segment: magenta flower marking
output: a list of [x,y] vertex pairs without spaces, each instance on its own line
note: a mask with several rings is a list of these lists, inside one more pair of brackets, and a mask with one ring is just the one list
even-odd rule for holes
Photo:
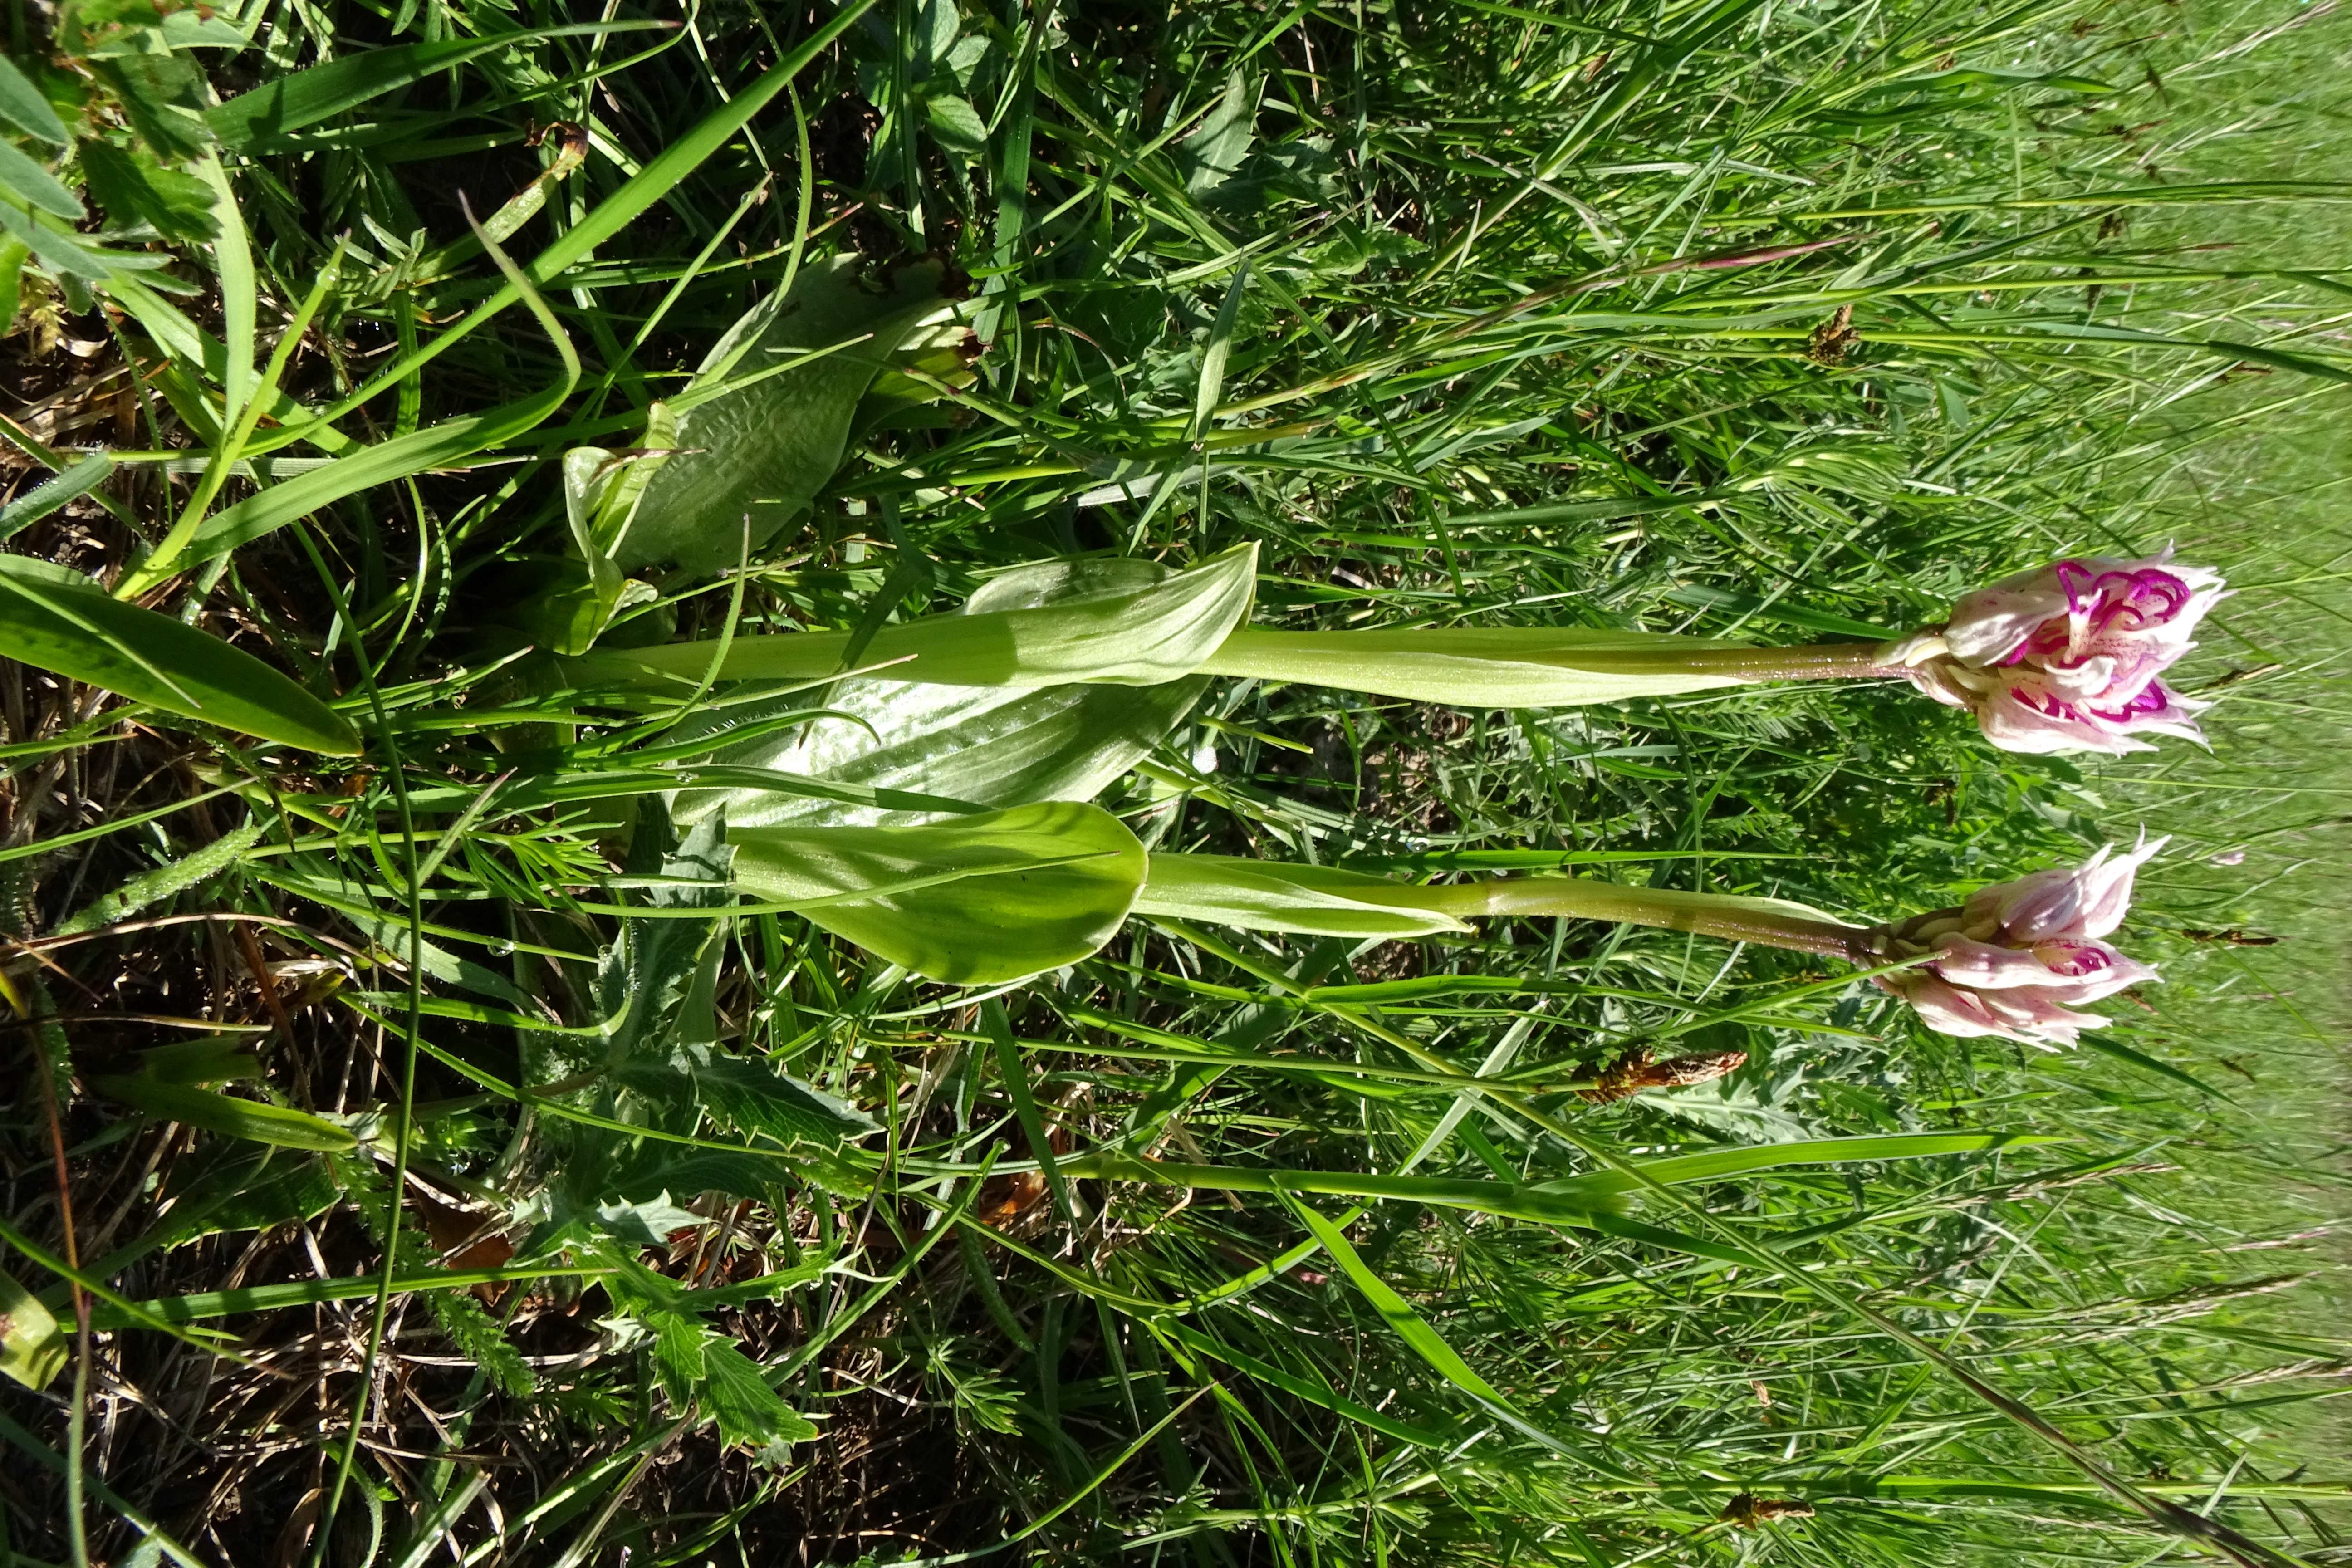
[[2145,562],[2074,557],[2002,581],[1960,599],[1942,631],[1923,633],[1889,651],[1918,685],[1936,699],[1973,712],[1988,738],[2006,749],[2025,752],[2096,751],[2113,752],[2148,749],[2137,736],[2150,731],[2202,740],[2193,717],[2205,705],[2181,698],[2158,679],[2190,647],[2197,625],[2223,594],[2221,579],[2210,571],[2170,563],[2168,554]]

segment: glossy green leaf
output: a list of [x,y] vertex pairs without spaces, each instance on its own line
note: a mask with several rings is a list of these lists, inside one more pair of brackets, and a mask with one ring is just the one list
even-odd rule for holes
[[1207,674],[1250,677],[1458,706],[1507,708],[1572,706],[1712,689],[1746,683],[1748,678],[1697,667],[1675,668],[1674,652],[1727,646],[1696,638],[1585,628],[1479,627],[1297,632],[1244,626],[1199,668]]
[[0,555],[0,655],[123,695],[148,705],[239,732],[328,754],[357,755],[362,743],[350,722],[307,690],[255,658],[173,617],[118,600],[77,574],[26,557]]
[[943,269],[934,261],[900,268],[884,284],[869,285],[855,255],[802,268],[789,293],[772,295],[740,320],[715,345],[678,403],[721,385],[743,384],[678,414],[674,455],[654,473],[613,553],[624,573],[664,564],[698,574],[732,566],[742,552],[746,517],[754,552],[809,505],[841,465],[853,415],[870,384],[919,325],[952,309],[939,292]]
[[822,928],[926,977],[959,984],[995,984],[1075,963],[1097,952],[1123,922],[1145,878],[1146,852],[1122,823],[1097,806],[1069,803],[1044,803],[914,826],[749,828],[732,832],[737,885],[756,899],[792,905]]
[[[1045,800],[1088,800],[1129,771],[1190,713],[1207,682],[1192,679],[1150,686],[1068,685],[1040,688],[965,687],[864,680],[849,683],[830,700],[833,716],[720,749],[713,761],[761,768],[782,780],[902,792],[993,808]],[[882,804],[853,805],[770,787],[680,791],[673,808],[681,823],[720,810],[739,826],[825,823],[845,826],[901,824],[933,819],[942,813]],[[750,724],[769,707],[751,706],[729,715],[730,721]],[[799,700],[782,698],[772,707],[789,711]]]
[[36,1392],[47,1386],[65,1365],[68,1352],[52,1312],[10,1275],[0,1271],[0,1373]]
[[[743,742],[717,750],[713,763],[767,770],[773,776],[929,795],[988,808],[1042,801],[1090,799],[1134,765],[1187,716],[1206,683],[1195,678],[1143,686],[1072,684],[1037,688],[953,686],[869,679],[845,683],[828,700],[832,716],[781,730],[772,722],[799,707],[793,697],[727,710],[680,728],[680,738],[715,739],[732,727],[751,731]],[[673,807],[679,821],[698,820],[719,809],[738,826],[811,823],[870,826],[929,820],[938,811],[843,805],[768,787],[682,791]],[[1028,566],[994,577],[966,605],[964,613],[1032,608],[1098,592],[1142,589],[1166,581],[1166,570],[1145,561],[1110,560]]]
[[1155,853],[1150,859],[1148,883],[1134,906],[1137,915],[1236,926],[1244,929],[1368,938],[1405,938],[1472,929],[1453,915],[1416,900],[1423,890],[1412,884],[1327,867],[1223,856]]
[[92,1084],[98,1090],[158,1118],[251,1142],[315,1152],[343,1152],[358,1147],[357,1136],[341,1125],[299,1110],[145,1076],[126,1074],[97,1078]]
[[[1155,686],[1201,670],[1246,614],[1255,589],[1255,543],[1232,549],[1192,569],[1155,577],[1149,568],[1097,574],[1094,563],[1046,563],[996,579],[959,613],[929,616],[880,629],[857,657],[861,668],[887,664],[890,678],[954,685],[1034,687],[1083,681]],[[811,632],[737,638],[719,665],[720,679],[817,680],[837,672],[851,644],[849,632]],[[710,666],[710,644],[687,642],[639,651],[599,653],[574,662],[574,673],[584,681],[648,681],[691,690]],[[1041,602],[1042,596],[1063,587],[1075,573],[1083,591]]]

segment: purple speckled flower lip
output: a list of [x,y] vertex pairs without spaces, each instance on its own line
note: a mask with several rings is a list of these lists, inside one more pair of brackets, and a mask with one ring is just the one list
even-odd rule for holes
[[2100,973],[2113,967],[2113,959],[2102,945],[2065,938],[2035,944],[2034,952],[2054,975],[2072,978]]
[[2194,589],[2178,575],[2158,566],[2095,573],[2081,562],[2070,559],[2056,563],[2051,569],[2067,598],[2067,614],[2051,618],[2026,638],[2003,662],[2011,666],[2032,658],[2047,660],[2072,652],[2085,640],[2098,638],[2112,631],[2133,634],[2166,625],[2178,617],[2194,598]]

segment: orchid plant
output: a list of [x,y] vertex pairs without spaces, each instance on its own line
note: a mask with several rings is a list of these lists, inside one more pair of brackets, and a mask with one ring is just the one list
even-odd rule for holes
[[[995,576],[960,612],[854,634],[810,632],[591,655],[568,666],[580,686],[696,697],[726,680],[804,685],[854,674],[833,699],[861,729],[846,767],[802,738],[789,753],[719,746],[709,774],[740,781],[678,795],[682,816],[731,822],[738,887],[921,974],[961,984],[1001,984],[1073,963],[1099,950],[1132,914],[1299,933],[1405,938],[1469,931],[1471,920],[1547,915],[1655,926],[1849,960],[1941,1032],[2062,1047],[2106,1020],[2080,1010],[2155,973],[2106,943],[2156,844],[1980,890],[1959,908],[1861,927],[1783,901],[1639,888],[1584,878],[1488,879],[1425,886],[1311,866],[1206,855],[1153,854],[1112,814],[1085,804],[1179,721],[1208,675],[1300,681],[1430,701],[1515,706],[1580,703],[1796,679],[1896,678],[1972,714],[1992,744],[2020,752],[2143,750],[2147,732],[2198,738],[2196,704],[2163,682],[2223,590],[2219,575],[2169,559],[2069,558],[1962,596],[1944,623],[1891,641],[1755,648],[1700,638],[1572,628],[1441,628],[1296,633],[1247,626],[1256,552],[1246,545],[1178,573],[1137,561],[1044,563]],[[1125,687],[1134,700],[1067,711],[1070,695]],[[932,709],[920,692],[957,688],[981,694]],[[919,734],[938,713],[949,740]]]
[[868,639],[822,632],[733,638],[593,655],[568,667],[581,686],[701,689],[712,681],[815,680],[856,671],[907,682],[1032,689],[1072,682],[1148,686],[1203,675],[1312,684],[1406,700],[1469,707],[1565,707],[1796,679],[1905,679],[1936,700],[1970,711],[1991,744],[2021,752],[2147,750],[2144,732],[2201,739],[2194,717],[2205,705],[2179,695],[2159,679],[2191,647],[2198,625],[2224,593],[2219,574],[2169,559],[2067,558],[1963,596],[1945,622],[1889,641],[1757,647],[1699,637],[1580,627],[1409,627],[1296,632],[1247,625],[1255,548],[1244,545],[1182,573],[1132,561],[1040,563],[993,578],[961,611],[883,628]]

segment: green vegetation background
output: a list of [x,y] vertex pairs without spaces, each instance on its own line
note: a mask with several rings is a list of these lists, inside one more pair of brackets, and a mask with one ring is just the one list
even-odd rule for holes
[[[2127,308],[2177,339],[2252,337],[2320,356],[2338,378],[2158,347],[1941,347],[1923,336],[1895,439],[1865,376],[1789,374],[1825,309],[1748,339],[1627,327],[1412,384],[1445,485],[1496,506],[1539,504],[1569,482],[1616,491],[1756,485],[1729,538],[1692,509],[1595,529],[1496,531],[1444,559],[1383,531],[1419,518],[1342,442],[1319,467],[1222,479],[1211,504],[1102,508],[1116,535],[1061,533],[1049,481],[969,506],[924,492],[860,487],[936,437],[971,468],[1051,457],[1030,432],[960,427],[858,455],[841,494],[903,500],[903,523],[941,579],[903,581],[879,542],[840,550],[838,533],[762,580],[770,610],[854,625],[877,600],[950,604],[991,569],[1083,542],[1195,557],[1246,536],[1265,542],[1265,615],[1296,623],[1459,604],[1490,617],[1592,613],[1763,637],[1754,561],[1793,566],[1784,609],[1878,623],[2066,549],[2170,540],[2245,588],[2221,609],[2188,683],[2222,695],[2210,756],[2176,744],[2117,766],[1988,754],[1958,717],[1888,691],[1775,693],[1531,720],[1393,709],[1320,694],[1234,691],[1162,761],[1221,748],[1220,772],[1173,815],[1171,843],[1271,852],[1624,847],[1702,877],[1891,914],[2126,837],[2142,822],[2176,843],[2144,887],[2131,949],[2167,973],[2095,1047],[2048,1056],[1962,1046],[1819,998],[1817,1030],[1718,1019],[1818,976],[1751,953],[1733,969],[1681,942],[1535,927],[1405,958],[1361,954],[1359,978],[1589,976],[1528,1056],[1569,1068],[1609,1031],[1685,1027],[1750,1068],[1704,1093],[1580,1108],[1578,1125],[1627,1151],[1911,1127],[2020,1126],[2072,1140],[2065,1151],[1725,1184],[1706,1189],[1709,1212],[1802,1240],[1825,1277],[1902,1314],[2126,1474],[2314,1563],[2346,1561],[2347,1146],[2352,1141],[2352,408],[2340,284],[2352,205],[2322,199],[2137,207],[2100,243],[2162,264],[2259,273],[2142,287]],[[539,1368],[529,1394],[489,1387],[497,1331],[405,1297],[403,1382],[360,1466],[334,1560],[355,1563],[379,1529],[395,1561],[430,1558],[446,1522],[467,1561],[2135,1563],[2199,1559],[2199,1548],[2119,1508],[1973,1394],[1780,1279],[1697,1263],[1638,1243],[1387,1206],[1354,1234],[1432,1329],[1573,1454],[1515,1436],[1321,1261],[1202,1315],[1188,1363],[1119,1303],[1208,1288],[1300,1234],[1281,1207],[1104,1187],[1114,1225],[1063,1228],[1034,1190],[1003,1242],[958,1236],[921,1274],[888,1275],[924,1211],[894,1185],[849,1194],[822,1169],[716,1244],[740,1274],[849,1237],[891,1288],[868,1300],[864,1275],[716,1313],[718,1328],[826,1426],[787,1455],[755,1456],[667,1382],[642,1323],[596,1336],[623,1305],[556,1289],[501,1304]],[[1902,13],[1996,34],[1968,65],[2125,72],[2116,92],[1946,82],[1868,150],[1931,194],[2352,177],[2352,21],[2325,1],[2026,8],[1921,5]],[[1120,450],[1187,413],[1223,276],[1119,51],[1164,27],[1204,109],[1230,62],[1287,11],[1092,9],[1052,110],[1070,121],[1041,144],[1119,193],[1070,219],[1037,283],[1068,329],[1031,324],[1020,396],[1059,440]],[[357,1381],[335,1368],[357,1321],[312,1308],[229,1319],[257,1358],[306,1376],[212,1363],[153,1336],[110,1335],[88,1451],[131,1502],[217,1563],[298,1561]],[[1653,8],[1409,6],[1429,60],[1452,38],[1502,79],[1519,120],[1433,126],[1458,86],[1408,50],[1324,63],[1357,92],[1361,144],[1449,222],[1517,183],[1495,160],[1526,159],[1586,102],[1582,29],[1647,27]],[[748,1054],[820,1034],[792,1068],[869,1109],[922,1105],[906,1149],[1018,1108],[1029,1080],[928,1037],[936,993],[859,991],[874,976],[803,924],[744,921],[721,984]],[[1150,1087],[1069,1008],[1205,1037],[1233,1019],[1277,955],[1165,934],[1122,942],[1066,984],[1013,1000],[1023,1036],[1101,1048],[1026,1056],[1081,1141],[1110,1130]],[[1185,1135],[1230,1161],[1389,1170],[1450,1103],[1238,1073],[1196,1108]],[[1254,318],[1228,390],[1336,369],[1420,324],[1396,278],[1426,258],[1343,238],[1268,256],[1325,315]],[[322,153],[239,179],[278,294],[297,293],[334,236],[388,251],[399,160]],[[1458,269],[1465,300],[1489,305],[1548,280],[1580,225],[1677,255],[1685,237],[1674,174],[1624,176],[1626,209],[1592,214],[1532,201]],[[143,1264],[124,1281],[142,1299],[358,1271],[381,1256],[357,1214],[365,1170],[336,1172],[352,1199],[312,1234],[205,1238]],[[583,348],[611,362],[657,291],[628,268],[675,264],[758,176],[733,156],[641,256],[614,244],[558,300]],[[63,1483],[40,1467],[78,1436],[57,1394],[2,1389],[8,1540],[21,1562],[70,1555]],[[451,353],[394,418],[477,411],[546,384],[553,360],[522,315]],[[77,1188],[135,1232],[163,1133],[68,1083]],[[311,650],[325,641],[305,560],[281,540],[240,552],[232,579],[249,646]],[[427,1163],[537,1197],[574,1149],[550,1136],[509,1160],[510,1107],[470,1107],[435,1124]],[[340,582],[396,622],[403,528],[420,492],[394,486],[322,530]],[[15,892],[50,922],[189,847],[177,825],[40,864]],[[639,153],[684,132],[738,60],[608,79]],[[1451,1123],[1430,1174],[1569,1168],[1574,1153],[1502,1119]],[[548,812],[478,847],[524,883],[600,865],[594,823]],[[1474,1068],[1526,999],[1465,990],[1388,1016]],[[1276,235],[1328,170],[1300,134],[1215,216]],[[978,250],[994,163],[907,154],[906,180],[960,217],[927,237]],[[530,495],[481,514],[498,467],[422,489],[467,519],[462,564],[487,566],[517,521],[548,524]],[[349,1016],[318,1007],[269,1086],[323,1105],[351,1052]],[[1701,122],[1748,64],[1727,51],[1609,154],[1631,163]],[[1776,11],[1771,34],[1810,79],[1834,80],[1834,29],[1870,30],[1875,8]],[[33,1095],[7,1128],[11,1212],[45,1238],[47,1149]],[[911,239],[898,172],[821,195],[877,250]],[[1992,411],[1985,435],[1955,456],[1966,506],[1939,510],[1888,476]],[[656,347],[689,365],[745,301],[731,279],[688,297]],[[1299,1009],[1270,1037],[1282,1049],[1397,1064],[1333,1016]],[[812,110],[897,92],[869,49],[864,69],[828,56]],[[316,806],[387,810],[379,776],[279,781]],[[295,906],[235,871],[163,908]],[[378,650],[428,680],[472,656],[456,633]],[[1571,481],[1560,432],[1589,396],[1607,430]],[[127,1512],[92,1505],[100,1558],[142,1562]],[[526,934],[587,940],[529,895],[499,907]],[[419,321],[350,311],[351,342],[381,352]],[[1866,549],[1804,575],[1858,518],[1896,518]],[[2051,310],[2110,310],[2123,293],[2066,285],[2034,293]],[[439,3],[353,12],[372,42],[387,23],[434,26]],[[431,331],[490,287],[463,255]],[[121,995],[184,959],[164,938],[122,970]],[[545,89],[571,56],[502,67],[519,100]],[[1759,274],[1756,295],[1821,287],[1840,263]],[[26,538],[96,566],[103,526]],[[876,122],[818,113],[820,164]],[[712,7],[712,28],[740,52],[768,13]],[[1147,344],[1117,375],[1063,339]],[[762,243],[791,231],[789,177],[757,216]],[[1433,1454],[1362,1414],[1460,1436]],[[393,863],[366,841],[336,847],[362,879]],[[289,4],[275,14],[298,41],[329,11]],[[794,1358],[872,1307],[813,1368]],[[479,753],[426,754],[478,783]],[[901,34],[935,6],[877,12]],[[426,138],[440,81],[411,101]],[[1301,416],[1357,417],[1334,394]]]

